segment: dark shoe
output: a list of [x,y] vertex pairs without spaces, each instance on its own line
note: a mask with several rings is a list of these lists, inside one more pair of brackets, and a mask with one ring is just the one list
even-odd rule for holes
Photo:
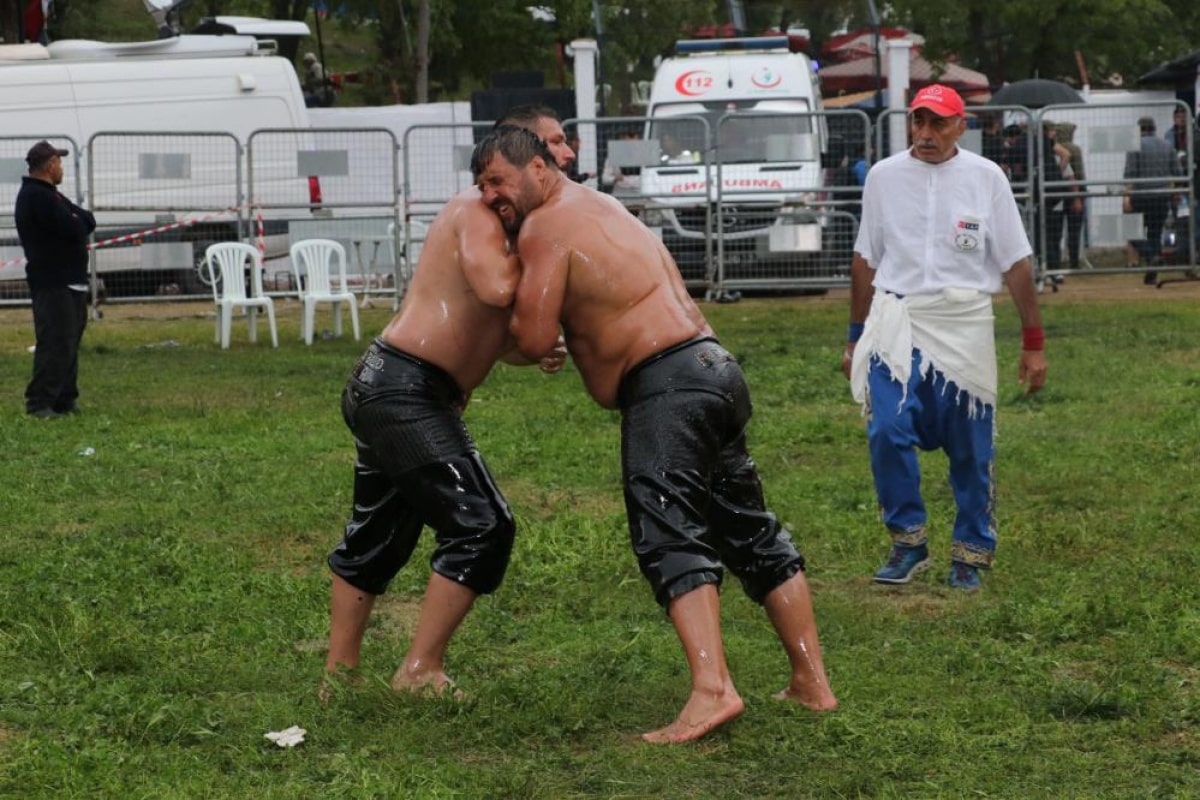
[[81,413],[81,410],[77,403],[73,402],[68,405],[63,407],[55,407],[54,411],[61,415],[72,415]]
[[27,412],[30,416],[41,419],[51,419],[63,417],[65,415],[50,408],[39,408]]
[[928,549],[926,545],[911,547],[897,544],[893,546],[887,562],[875,573],[873,580],[878,583],[889,584],[906,584],[917,574],[929,567]]
[[1147,272],[1144,274],[1143,281],[1144,285],[1153,286],[1157,284],[1157,272]]
[[981,588],[981,578],[977,567],[959,562],[953,562],[947,583],[952,588],[968,591],[974,591]]

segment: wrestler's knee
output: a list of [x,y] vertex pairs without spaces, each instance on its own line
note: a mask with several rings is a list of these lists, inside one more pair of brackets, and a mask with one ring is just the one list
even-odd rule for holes
[[782,563],[766,565],[761,569],[751,570],[737,575],[745,593],[755,603],[761,605],[765,602],[766,597],[774,590],[800,572],[804,570],[805,562],[802,556],[797,554],[791,559]]
[[438,544],[431,560],[432,568],[443,577],[466,586],[479,594],[487,594],[495,591],[503,580],[511,555],[515,534],[515,523],[510,510],[505,505],[492,505],[488,512],[479,515],[452,531],[438,532]]
[[398,571],[398,567],[390,567],[382,568],[377,564],[357,564],[341,557],[336,550],[328,556],[327,562],[332,574],[340,578],[353,587],[363,592],[374,595],[382,595]]
[[723,578],[723,571],[719,569],[704,569],[679,576],[664,584],[654,587],[656,601],[666,610],[669,610],[670,603],[675,599],[705,585],[713,585],[719,588]]

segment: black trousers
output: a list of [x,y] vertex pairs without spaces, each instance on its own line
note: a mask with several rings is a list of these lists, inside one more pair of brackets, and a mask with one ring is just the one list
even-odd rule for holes
[[34,355],[32,377],[25,391],[26,411],[30,413],[45,409],[64,412],[73,408],[79,395],[77,381],[79,348],[87,322],[88,308],[88,293],[64,287],[31,289],[31,296],[36,347]]
[[1069,264],[1070,269],[1079,269],[1080,262],[1084,217],[1084,211],[1074,212],[1071,207],[1074,199],[1069,197],[1066,201],[1066,208],[1064,212],[1066,227],[1066,235]]

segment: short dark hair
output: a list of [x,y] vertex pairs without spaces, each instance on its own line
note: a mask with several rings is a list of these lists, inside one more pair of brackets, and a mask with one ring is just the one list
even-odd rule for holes
[[1151,117],[1143,117],[1138,120],[1139,131],[1152,133],[1156,131],[1156,125],[1155,120]]
[[516,167],[523,168],[536,156],[541,158],[549,166],[557,171],[557,163],[544,141],[529,129],[515,125],[503,125],[496,128],[477,144],[471,157],[471,170],[477,180],[487,166],[498,153]]
[[539,119],[546,118],[561,121],[555,109],[543,104],[521,104],[511,108],[492,126],[494,130],[506,125],[530,128],[534,127]]

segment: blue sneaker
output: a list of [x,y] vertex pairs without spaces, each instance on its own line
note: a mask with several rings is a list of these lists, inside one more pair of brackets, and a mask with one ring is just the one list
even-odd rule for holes
[[959,562],[953,562],[947,583],[952,588],[968,591],[974,591],[981,588],[981,578],[977,567]]
[[906,584],[917,574],[930,566],[927,546],[923,544],[913,547],[896,544],[892,548],[888,561],[875,574],[873,580],[878,583],[889,584]]

